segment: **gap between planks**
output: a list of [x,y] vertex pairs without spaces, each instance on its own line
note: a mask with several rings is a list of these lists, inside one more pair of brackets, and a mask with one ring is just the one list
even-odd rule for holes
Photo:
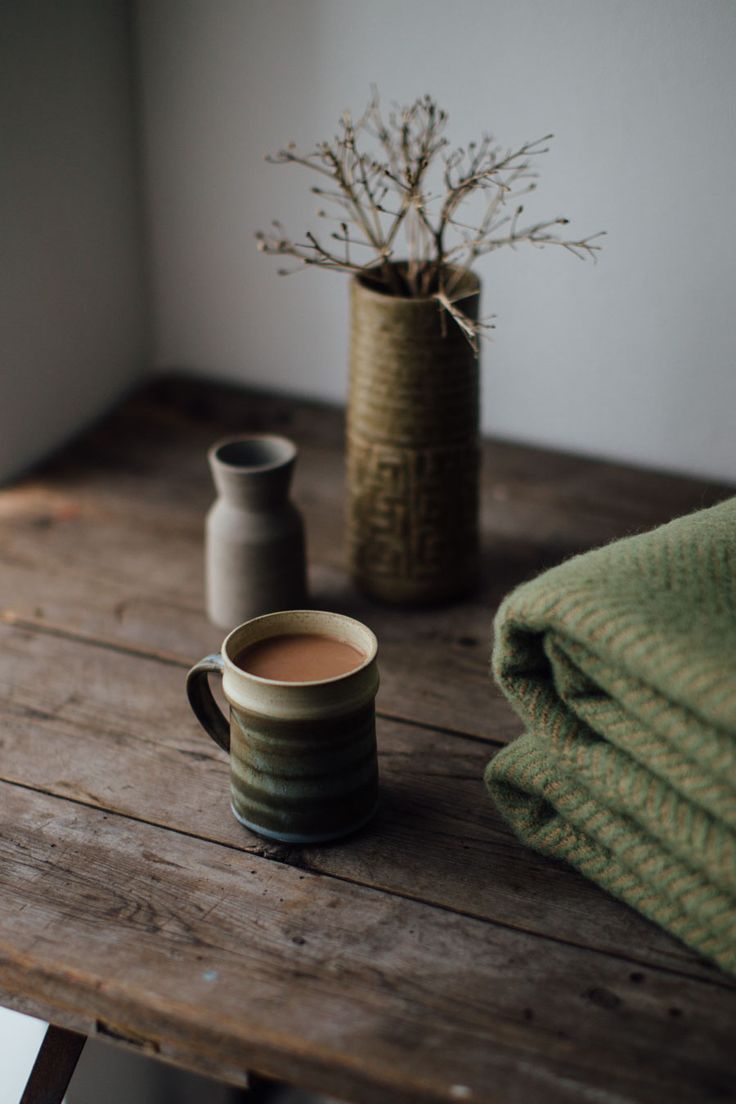
[[385,888],[341,874],[325,871],[311,865],[305,860],[299,847],[272,843],[265,841],[249,846],[240,846],[223,841],[219,841],[154,820],[121,812],[103,805],[75,797],[62,796],[47,789],[5,778],[0,778],[3,783],[19,789],[107,814],[122,821],[142,824],[214,847],[247,854],[297,870],[304,870],[313,876],[326,878],[384,896],[409,901],[427,908],[487,924],[491,927],[523,934],[535,939],[577,949],[659,973],[732,991],[735,987],[727,977],[715,973],[712,977],[696,976],[673,966],[668,966],[607,949],[603,949],[485,916],[391,888]]
[[[542,929],[512,915],[490,916],[473,908],[470,900],[458,904],[426,897],[426,887],[412,891],[379,878],[367,879],[364,875],[329,869],[305,856],[302,849],[265,843],[253,846],[230,842],[206,832],[190,832],[184,827],[161,820],[149,810],[135,810],[119,806],[81,788],[74,795],[59,791],[50,779],[28,780],[10,776],[7,781],[34,792],[66,800],[91,809],[100,809],[141,824],[146,824],[205,842],[272,859],[283,864],[399,899],[416,902],[458,916],[481,921],[499,929],[522,933],[546,940],[551,943],[587,951],[678,977],[694,977],[721,988],[733,989],[733,982],[716,974],[692,973],[672,961],[656,961],[630,950],[634,943],[618,940],[619,946],[601,945],[589,937],[579,937],[576,929],[561,932]],[[47,635],[83,648],[91,645],[113,655],[124,655],[141,662],[161,662],[167,667],[185,671],[190,664],[180,656],[150,654],[145,648],[127,646],[57,626],[41,624],[9,614],[0,616],[0,622],[31,637]],[[398,727],[418,732],[433,731],[448,735],[450,739],[467,739],[477,747],[488,747],[491,743],[462,733],[398,718],[393,721]]]
[[[20,617],[11,611],[1,611],[0,622],[19,629],[68,640],[77,643],[143,659],[188,671],[195,661],[189,661],[178,655],[144,647],[86,633],[49,622]],[[375,713],[377,717],[397,723],[467,740],[498,749],[506,747],[506,741],[500,740],[459,729],[418,720],[397,713],[378,709]]]
[[[92,914],[121,922],[115,960],[108,971],[109,943],[103,932],[77,924],[62,977],[54,959],[65,938],[56,922],[46,952],[35,941],[47,901],[51,920],[65,914],[73,894],[64,862],[49,863],[49,882],[35,894],[36,913],[24,927],[8,967],[6,988],[32,989],[27,970],[50,982],[49,996],[75,990],[79,999],[94,996],[92,1012],[154,1040],[164,1035],[177,1046],[195,1040],[196,1049],[232,1064],[234,1057],[259,1070],[262,1061],[279,1062],[273,1072],[305,1082],[307,1073],[329,1092],[341,1070],[356,1091],[336,1094],[348,1099],[385,1101],[387,1089],[403,1090],[396,1100],[454,1100],[453,1084],[473,1085],[483,1101],[515,1100],[660,1100],[661,1072],[675,1100],[702,1101],[701,1088],[725,1083],[732,1061],[723,996],[694,986],[682,994],[679,979],[658,977],[652,989],[630,988],[621,1013],[610,1002],[611,987],[621,985],[621,964],[540,944],[519,933],[498,933],[498,940],[487,940],[484,927],[458,917],[425,916],[421,941],[412,938],[421,914],[413,902],[383,902],[355,887],[339,886],[318,895],[292,871],[272,869],[269,886],[243,877],[242,864],[222,856],[211,874],[210,852],[196,841],[172,840],[168,863],[150,888],[150,870],[139,867],[140,844],[158,853],[155,828],[116,824],[64,810],[58,820],[47,798],[17,794],[8,801],[20,845],[38,847],[37,859],[49,861],[53,838],[88,861]],[[684,1045],[671,1053],[668,1008],[681,997],[695,1016],[696,1042],[675,1030]],[[242,892],[230,911],[217,912],[211,939],[204,920],[220,902]],[[222,962],[222,985],[210,990],[201,968]],[[6,880],[12,901],[23,866],[13,867],[11,855]],[[284,969],[298,987],[294,999],[283,1006]],[[323,944],[299,943],[294,933],[324,931]],[[152,999],[149,955],[156,956],[157,998]],[[550,988],[537,1013],[528,1015],[545,980]],[[112,854],[122,893],[109,880],[108,848]],[[449,956],[447,969],[431,974],[441,955]],[[150,898],[151,914],[130,907]],[[252,927],[253,918],[266,915],[266,925]],[[13,924],[12,903],[4,918]]]
[[[145,810],[138,811],[112,804],[93,793],[86,795],[83,789],[74,794],[60,793],[48,779],[30,781],[16,777],[6,779],[36,792],[75,802],[92,809],[101,809],[142,824],[149,824],[186,836],[268,858],[353,885],[366,887],[375,892],[418,902],[428,907],[491,924],[498,928],[532,935],[550,942],[606,955],[612,958],[683,977],[693,976],[687,969],[669,961],[652,962],[646,955],[632,954],[629,949],[633,944],[624,942],[623,946],[602,946],[589,938],[576,938],[576,931],[558,932],[541,929],[513,916],[492,916],[468,906],[469,902],[457,904],[426,896],[425,891],[406,891],[403,885],[389,884],[383,879],[366,879],[363,875],[330,869],[304,858],[301,849],[285,848],[281,845],[264,844],[259,847],[246,847],[239,842],[234,844],[207,833],[189,833],[185,827],[170,824]],[[81,637],[73,631],[55,627],[47,634],[76,646],[99,645],[103,651],[116,655],[129,654],[133,660],[148,662],[151,658],[144,649],[119,649],[116,643]],[[13,616],[3,619],[9,628],[43,637],[45,629]],[[698,972],[695,977],[728,988],[732,987],[726,979]],[[188,663],[179,657],[164,657],[165,665],[176,670],[186,669]],[[420,732],[426,727],[421,724],[409,725],[399,719],[397,727]],[[476,747],[487,745],[482,741],[472,741]],[[461,734],[450,733],[450,739],[460,738]]]

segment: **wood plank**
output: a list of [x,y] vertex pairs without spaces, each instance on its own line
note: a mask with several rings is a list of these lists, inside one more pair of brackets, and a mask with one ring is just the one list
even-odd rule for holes
[[149,1041],[154,1050],[162,1038],[214,1062],[242,1066],[361,1102],[471,1100],[517,1104],[586,1100],[609,1104],[727,1100],[734,1084],[733,992],[655,971],[642,982],[625,962],[358,887],[3,783],[0,790],[5,826],[0,846],[0,987],[83,1012]]
[[159,1039],[154,1046],[150,1039],[133,1032],[124,1033],[113,1023],[96,1018],[88,1009],[62,1007],[58,1001],[53,1001],[42,992],[38,997],[33,998],[22,992],[10,992],[0,986],[0,1005],[26,1015],[45,1021],[54,1018],[56,1025],[86,1037],[96,1036],[106,1044],[139,1055],[154,1057],[158,1061],[206,1077],[221,1081],[240,1089],[248,1089],[253,1082],[246,1070],[241,1067],[228,1067],[220,1061],[209,1059],[188,1049],[184,1051],[169,1039]]
[[[2,664],[11,688],[0,730],[0,774],[65,799],[0,785],[6,840],[0,847],[0,984],[17,1001],[66,1016],[197,1069],[233,1075],[246,1066],[355,1099],[598,1100],[727,1099],[735,1070],[725,1040],[734,1023],[733,982],[560,864],[550,863],[515,843],[486,800],[479,780],[491,733],[502,743],[519,725],[488,683],[487,667],[492,610],[511,584],[563,556],[726,496],[728,489],[500,444],[487,445],[484,508],[486,579],[481,594],[455,608],[409,613],[375,607],[353,593],[341,567],[341,418],[328,408],[189,382],[168,381],[133,399],[37,475],[0,495],[0,604],[44,630],[11,629]],[[456,734],[383,720],[379,733],[385,802],[377,820],[361,836],[329,848],[294,849],[265,844],[235,824],[227,809],[225,760],[197,729],[181,693],[182,668],[220,641],[201,613],[201,523],[212,492],[203,452],[215,437],[247,428],[285,431],[301,445],[297,495],[308,517],[316,603],[350,612],[374,626],[382,645],[382,714],[455,730]],[[223,994],[205,982],[204,956],[225,964]],[[307,916],[309,937],[284,925]],[[108,646],[72,639],[75,632],[107,639]]]
[[[45,488],[19,488],[0,497],[3,531],[0,537],[0,608],[21,618],[70,627],[78,631],[174,654],[189,664],[220,645],[223,634],[205,619],[202,580],[202,520],[205,502],[192,520],[152,518],[133,502],[80,502],[80,495],[60,498]],[[410,716],[482,734],[489,733],[485,707],[496,696],[500,703],[497,734],[514,733],[518,727],[491,684],[488,673],[492,608],[474,601],[448,610],[411,612],[378,607],[354,592],[344,571],[319,561],[319,550],[314,548],[316,534],[328,535],[334,524],[313,510],[308,519],[311,550],[310,590],[314,606],[348,613],[368,623],[378,635],[382,659],[385,707],[397,716]],[[422,663],[407,661],[407,639],[422,652]],[[466,684],[459,700],[452,683],[461,677]],[[325,542],[331,551],[340,544],[337,534]]]
[[17,626],[0,625],[0,777],[45,791],[311,870],[431,903],[480,919],[621,956],[635,967],[664,968],[736,988],[736,982],[566,866],[544,858],[517,842],[486,796],[482,781],[483,768],[496,748],[484,742],[384,720],[378,726],[383,803],[378,817],[365,831],[343,843],[304,849],[268,843],[239,826],[229,812],[227,757],[204,735],[184,699],[183,667]]
[[221,635],[204,618],[202,584],[202,522],[213,493],[204,453],[214,438],[236,431],[272,429],[292,435],[301,448],[295,494],[307,518],[313,604],[353,614],[370,625],[379,637],[383,674],[383,709],[393,716],[507,741],[520,726],[488,678],[492,617],[499,600],[514,584],[570,554],[726,497],[726,487],[495,442],[486,442],[483,499],[484,583],[473,599],[442,609],[408,611],[379,606],[356,594],[342,567],[342,415],[334,409],[187,380],[169,380],[156,385],[128,403],[26,482],[0,493],[0,608],[19,617],[170,653],[189,663],[219,644]]

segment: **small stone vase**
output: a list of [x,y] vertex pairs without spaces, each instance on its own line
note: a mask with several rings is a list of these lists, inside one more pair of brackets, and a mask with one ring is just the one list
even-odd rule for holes
[[304,528],[301,514],[288,497],[297,451],[295,445],[286,438],[272,435],[251,435],[217,442],[209,451],[208,458],[218,496],[206,518],[205,568],[207,615],[216,626],[228,629],[259,615],[286,609],[301,609],[307,605]]
[[[350,568],[358,587],[373,597],[396,604],[426,604],[459,597],[473,588],[478,576],[479,362],[464,334],[434,298],[415,299],[392,296],[372,285],[369,274],[352,280],[351,368],[348,413],[348,537]],[[465,315],[477,320],[481,285],[475,274],[464,272],[454,298]]]

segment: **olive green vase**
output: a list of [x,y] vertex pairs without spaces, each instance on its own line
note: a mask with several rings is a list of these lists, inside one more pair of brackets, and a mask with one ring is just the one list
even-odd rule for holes
[[[474,588],[478,576],[479,362],[465,335],[434,298],[412,299],[386,294],[370,284],[370,278],[357,277],[352,282],[351,364],[347,432],[348,458],[348,537],[350,568],[357,586],[371,596],[390,603],[420,605],[457,598]],[[479,316],[480,281],[467,271],[454,298],[462,312],[474,320]]]

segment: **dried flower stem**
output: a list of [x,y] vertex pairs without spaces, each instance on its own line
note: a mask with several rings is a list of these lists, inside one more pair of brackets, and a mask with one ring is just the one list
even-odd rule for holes
[[[307,167],[331,183],[311,188],[324,205],[317,217],[338,223],[339,229],[330,232],[328,241],[309,231],[303,243],[291,241],[277,221],[269,233],[257,233],[258,247],[263,253],[292,257],[298,262],[296,268],[278,270],[284,275],[310,265],[369,277],[374,285],[389,294],[412,297],[434,297],[477,349],[479,336],[488,326],[464,316],[455,299],[464,272],[481,256],[508,245],[561,246],[581,259],[595,258],[600,234],[570,241],[553,231],[569,221],[560,217],[524,226],[518,224],[524,208],[517,200],[536,189],[533,159],[547,151],[552,134],[504,152],[488,134],[466,148],[450,149],[444,133],[448,115],[427,95],[407,107],[394,109],[385,120],[375,90],[363,115],[356,121],[345,111],[333,140],[319,143],[311,153],[299,153],[293,143],[266,160],[274,164],[289,163]],[[479,222],[466,221],[458,216],[466,201],[480,192],[489,197]],[[429,173],[441,167],[441,193],[429,191]],[[399,263],[396,253],[402,235],[407,257]],[[355,259],[355,250],[368,249],[366,262]],[[376,152],[362,146],[370,138]],[[513,211],[507,215],[503,208],[513,203]]]

